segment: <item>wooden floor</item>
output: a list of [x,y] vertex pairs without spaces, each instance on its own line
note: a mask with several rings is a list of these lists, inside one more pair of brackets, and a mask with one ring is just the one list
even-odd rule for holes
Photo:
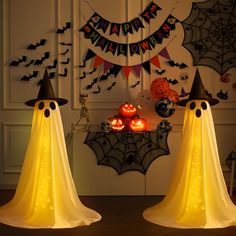
[[[80,200],[87,206],[99,212],[102,216],[102,220],[89,226],[85,226],[69,229],[24,229],[11,227],[6,225],[0,224],[0,236],[54,236],[200,236],[236,236],[236,227],[230,227],[222,229],[177,229],[164,227],[147,222],[143,219],[142,214],[145,209],[158,203],[163,197],[139,196],[116,196],[112,197],[108,196],[104,197],[98,197],[80,197]],[[11,191],[0,191],[0,205],[2,205],[10,200],[14,193]],[[236,195],[233,199],[234,203],[236,203]]]

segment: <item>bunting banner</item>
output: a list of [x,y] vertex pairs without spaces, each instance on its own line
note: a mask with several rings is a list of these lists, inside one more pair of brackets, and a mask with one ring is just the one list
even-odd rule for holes
[[115,34],[120,37],[120,32],[124,33],[123,34],[123,35],[127,35],[128,33],[133,34],[133,32],[138,32],[140,28],[144,28],[144,26],[141,19],[139,18],[142,18],[145,22],[150,23],[150,19],[154,19],[157,15],[157,11],[162,9],[156,4],[157,3],[151,2],[147,7],[140,15],[140,17],[137,17],[129,22],[121,23],[110,22],[109,20],[105,19],[96,12],[91,16],[87,23],[91,24],[94,28],[98,30],[102,30],[104,34],[109,28],[109,33],[110,35]]
[[94,69],[98,67],[99,66],[103,66],[103,72],[104,74],[108,72],[108,71],[116,77],[122,71],[127,80],[131,72],[137,77],[140,77],[142,68],[151,75],[151,65],[153,65],[156,67],[161,68],[160,64],[159,57],[160,56],[168,60],[170,60],[170,56],[166,47],[164,47],[159,53],[150,59],[140,64],[132,65],[133,66],[124,65],[120,65],[112,63],[111,62],[106,60],[95,53],[90,49],[88,49],[88,50],[83,61],[83,65],[84,64],[89,60],[93,58],[94,58],[93,64],[92,65]]
[[152,50],[158,44],[162,44],[164,38],[169,38],[170,32],[170,31],[176,29],[175,24],[180,21],[178,20],[174,17],[175,16],[169,15],[159,29],[157,30],[151,35],[147,38],[138,42],[133,43],[129,44],[121,43],[112,41],[102,36],[88,21],[79,31],[84,33],[84,37],[87,39],[90,39],[92,44],[96,47],[100,47],[102,51],[109,52],[110,52],[114,55],[118,55],[117,56],[121,55],[128,56],[128,52],[132,57],[134,54],[141,55],[139,54],[143,54],[148,50]]

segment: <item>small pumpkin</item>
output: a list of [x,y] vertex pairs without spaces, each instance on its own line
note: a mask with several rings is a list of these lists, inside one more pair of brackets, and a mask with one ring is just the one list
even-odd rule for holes
[[125,103],[126,104],[121,104],[119,108],[119,114],[122,118],[126,118],[133,117],[137,114],[137,109],[133,104]]
[[145,131],[147,128],[147,120],[143,118],[135,117],[137,118],[132,119],[129,126],[130,126],[130,129],[135,132]]
[[111,122],[111,127],[113,131],[117,131],[118,132],[123,130],[125,126],[125,125],[120,117],[115,117],[117,116],[113,117],[109,118],[109,119]]

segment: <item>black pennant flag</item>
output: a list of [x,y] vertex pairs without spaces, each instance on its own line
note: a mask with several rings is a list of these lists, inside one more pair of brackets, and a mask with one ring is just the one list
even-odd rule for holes
[[145,61],[147,62],[142,63],[142,66],[150,75],[151,73],[150,61]]

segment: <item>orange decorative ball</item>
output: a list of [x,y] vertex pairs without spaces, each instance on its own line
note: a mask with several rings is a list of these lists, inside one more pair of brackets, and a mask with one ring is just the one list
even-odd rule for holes
[[170,91],[168,97],[171,101],[176,102],[179,100],[179,96],[177,92],[174,90],[170,89]]
[[157,78],[153,80],[150,87],[152,96],[157,99],[164,98],[164,97],[168,97],[170,92],[170,87],[168,82],[166,78]]

